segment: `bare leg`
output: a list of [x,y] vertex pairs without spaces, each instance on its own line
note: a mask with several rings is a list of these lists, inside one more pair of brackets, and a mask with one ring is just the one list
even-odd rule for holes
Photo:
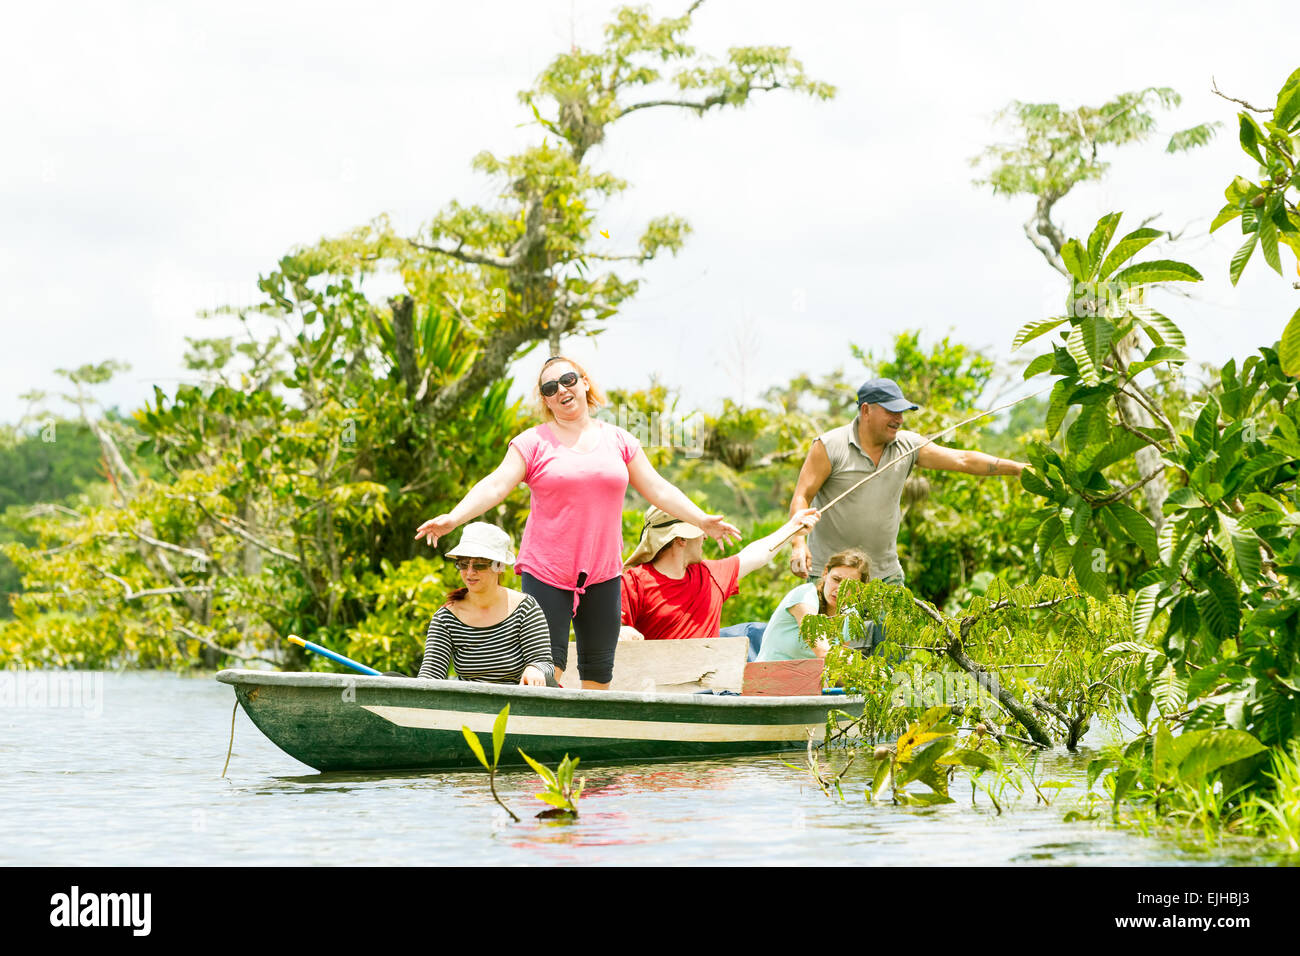
[[581,680],[582,689],[607,690],[610,688],[610,683],[604,683],[587,680]]

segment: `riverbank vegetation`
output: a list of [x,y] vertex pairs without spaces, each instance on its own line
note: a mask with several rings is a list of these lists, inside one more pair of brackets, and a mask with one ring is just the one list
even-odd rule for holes
[[[884,622],[886,638],[869,659],[839,651],[830,667],[847,688],[869,695],[864,723],[873,733],[895,733],[917,713],[914,677],[899,683],[906,665],[971,677],[957,703],[995,734],[1017,726],[1039,747],[1060,740],[1073,750],[1090,719],[1133,719],[1139,732],[1123,750],[1094,760],[1088,780],[1109,794],[1116,819],[1123,809],[1144,826],[1153,818],[1189,822],[1209,834],[1222,830],[1273,837],[1288,847],[1297,846],[1296,750],[1300,721],[1300,506],[1300,413],[1294,363],[1300,341],[1300,310],[1280,325],[1282,340],[1239,363],[1231,359],[1198,395],[1173,387],[1186,360],[1179,324],[1155,309],[1148,294],[1155,284],[1200,281],[1198,270],[1176,259],[1135,259],[1163,234],[1145,225],[1120,236],[1121,213],[1104,216],[1085,238],[1049,237],[1069,279],[1065,314],[1030,322],[1015,336],[1014,349],[1038,343],[1023,377],[1053,379],[1042,438],[1031,443],[1021,484],[1041,505],[1019,519],[1016,534],[1032,547],[1028,585],[1000,578],[958,615],[946,614],[922,597],[876,583],[846,591],[840,617]],[[1242,150],[1260,167],[1253,178],[1236,177],[1213,227],[1240,219],[1245,241],[1228,266],[1234,284],[1256,246],[1281,275],[1279,244],[1300,254],[1299,173],[1300,69],[1285,82],[1268,121],[1250,106],[1238,116]],[[838,634],[845,621],[809,616],[803,626],[806,640]],[[1150,485],[1160,487],[1141,511],[1129,502]]]

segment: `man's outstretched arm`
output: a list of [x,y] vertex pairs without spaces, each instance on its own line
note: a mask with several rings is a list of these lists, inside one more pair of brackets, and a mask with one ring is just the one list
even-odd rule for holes
[[917,452],[917,464],[924,468],[965,473],[980,476],[1004,476],[1017,477],[1029,465],[1025,463],[1003,458],[998,458],[976,450],[953,449],[929,443]]

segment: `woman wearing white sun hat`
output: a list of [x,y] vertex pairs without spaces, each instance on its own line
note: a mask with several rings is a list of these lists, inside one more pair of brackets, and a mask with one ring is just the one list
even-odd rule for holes
[[452,592],[430,621],[419,678],[447,679],[450,666],[461,680],[557,687],[551,656],[549,632],[540,604],[532,597],[501,585],[500,577],[515,560],[509,535],[493,525],[477,522],[467,525],[456,548],[447,553],[455,562],[465,586]]

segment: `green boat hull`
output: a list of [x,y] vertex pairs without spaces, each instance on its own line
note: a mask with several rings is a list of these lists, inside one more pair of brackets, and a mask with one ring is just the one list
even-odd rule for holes
[[543,762],[555,763],[569,753],[585,763],[691,759],[800,750],[824,738],[828,713],[837,709],[858,716],[862,701],[841,696],[755,697],[584,691],[464,682],[312,673],[287,673],[236,669],[220,671],[216,679],[233,686],[240,704],[256,726],[288,755],[320,771],[364,771],[479,767],[463,736],[463,725],[478,733],[487,744],[496,715],[509,703],[510,713],[500,766],[523,765],[518,749]]

